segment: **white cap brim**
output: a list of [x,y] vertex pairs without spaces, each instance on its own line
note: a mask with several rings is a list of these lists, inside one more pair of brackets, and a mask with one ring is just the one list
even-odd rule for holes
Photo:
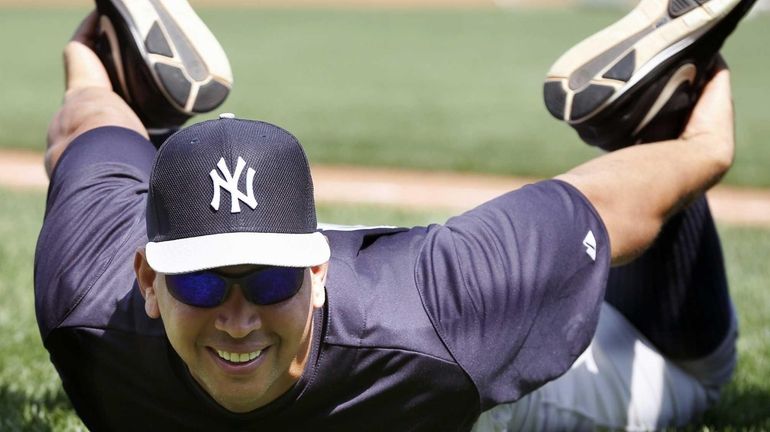
[[328,243],[322,233],[290,234],[242,232],[234,232],[159,242],[149,242],[146,246],[146,255],[148,263],[155,271],[166,274],[186,273],[219,267],[247,264],[292,267],[309,267],[319,265],[329,261],[330,251]]

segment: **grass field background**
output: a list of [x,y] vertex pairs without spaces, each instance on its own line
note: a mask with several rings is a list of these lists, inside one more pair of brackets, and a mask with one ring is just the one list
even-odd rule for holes
[[[232,96],[222,108],[243,117],[264,119],[282,125],[298,135],[315,163],[328,162],[544,176],[554,175],[597,153],[583,144],[569,127],[551,118],[542,104],[542,80],[551,63],[570,45],[621,16],[621,10],[566,10],[534,11],[473,10],[427,11],[204,9],[200,12],[230,55],[236,81]],[[86,10],[10,9],[0,13],[0,52],[4,61],[0,73],[0,147],[43,149],[46,125],[60,101],[62,86],[60,50]],[[770,64],[765,45],[770,38],[770,14],[743,22],[723,51],[733,67],[738,123],[739,152],[727,183],[770,186],[770,122],[765,103],[770,91],[767,76]]]
[[[579,142],[571,129],[550,118],[541,104],[541,80],[553,60],[572,43],[621,16],[619,11],[458,11],[228,10],[206,9],[201,12],[230,55],[236,79],[235,91],[221,110],[275,122],[295,132],[308,149],[311,161],[551,176],[597,153]],[[83,427],[73,413],[39,339],[34,316],[32,284],[32,259],[45,199],[44,193],[0,191],[0,299],[0,430],[77,430]],[[60,102],[62,89],[60,49],[86,10],[0,10],[0,148],[43,149],[46,124]],[[740,360],[737,375],[721,402],[696,429],[741,430],[770,430],[770,298],[768,257],[770,253],[770,231],[720,226],[732,288],[741,323]],[[763,54],[770,36],[770,16],[745,22],[728,43],[724,54],[732,65],[738,121],[739,159],[727,180],[735,184],[770,186],[770,116],[765,107],[770,90],[767,80],[770,56]],[[447,215],[440,212],[416,213],[379,207],[321,207],[320,218],[326,222],[408,225],[442,221]]]

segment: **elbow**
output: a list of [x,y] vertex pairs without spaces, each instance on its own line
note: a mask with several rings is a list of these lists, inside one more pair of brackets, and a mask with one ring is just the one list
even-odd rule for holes
[[659,234],[663,224],[663,218],[657,219],[651,218],[643,221],[637,220],[626,220],[625,222],[617,224],[611,230],[608,226],[608,232],[610,240],[611,254],[611,261],[613,266],[617,266],[629,263],[645,252],[653,243]]
[[612,265],[621,265],[631,261],[643,253],[654,241],[658,235],[666,218],[668,208],[653,200],[634,199],[626,195],[628,192],[606,187],[607,179],[599,178],[595,176],[584,176],[570,172],[555,178],[571,184],[583,193],[588,200],[594,207],[601,218],[609,235]]

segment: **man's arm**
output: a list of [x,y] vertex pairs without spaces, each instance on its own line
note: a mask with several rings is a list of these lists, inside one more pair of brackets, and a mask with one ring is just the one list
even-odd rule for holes
[[734,125],[729,73],[726,69],[719,72],[706,87],[681,138],[677,140],[634,146],[603,155],[556,177],[574,186],[583,193],[596,208],[606,226],[610,238],[612,262],[616,265],[632,260],[651,245],[667,218],[720,180],[730,167],[734,157]]
[[61,155],[74,138],[89,130],[104,126],[118,126],[134,130],[147,138],[147,132],[139,119],[127,104],[114,92],[108,76],[100,60],[91,48],[98,32],[98,16],[94,11],[83,21],[64,49],[65,83],[65,94],[62,106],[54,116],[48,128],[47,145],[45,160],[46,171],[50,177]]

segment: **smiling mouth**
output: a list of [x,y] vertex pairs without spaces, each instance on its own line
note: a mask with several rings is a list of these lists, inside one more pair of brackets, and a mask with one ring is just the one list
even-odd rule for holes
[[250,362],[256,359],[262,354],[263,350],[259,350],[251,352],[245,353],[237,353],[220,350],[215,350],[218,357],[230,363],[238,365]]

